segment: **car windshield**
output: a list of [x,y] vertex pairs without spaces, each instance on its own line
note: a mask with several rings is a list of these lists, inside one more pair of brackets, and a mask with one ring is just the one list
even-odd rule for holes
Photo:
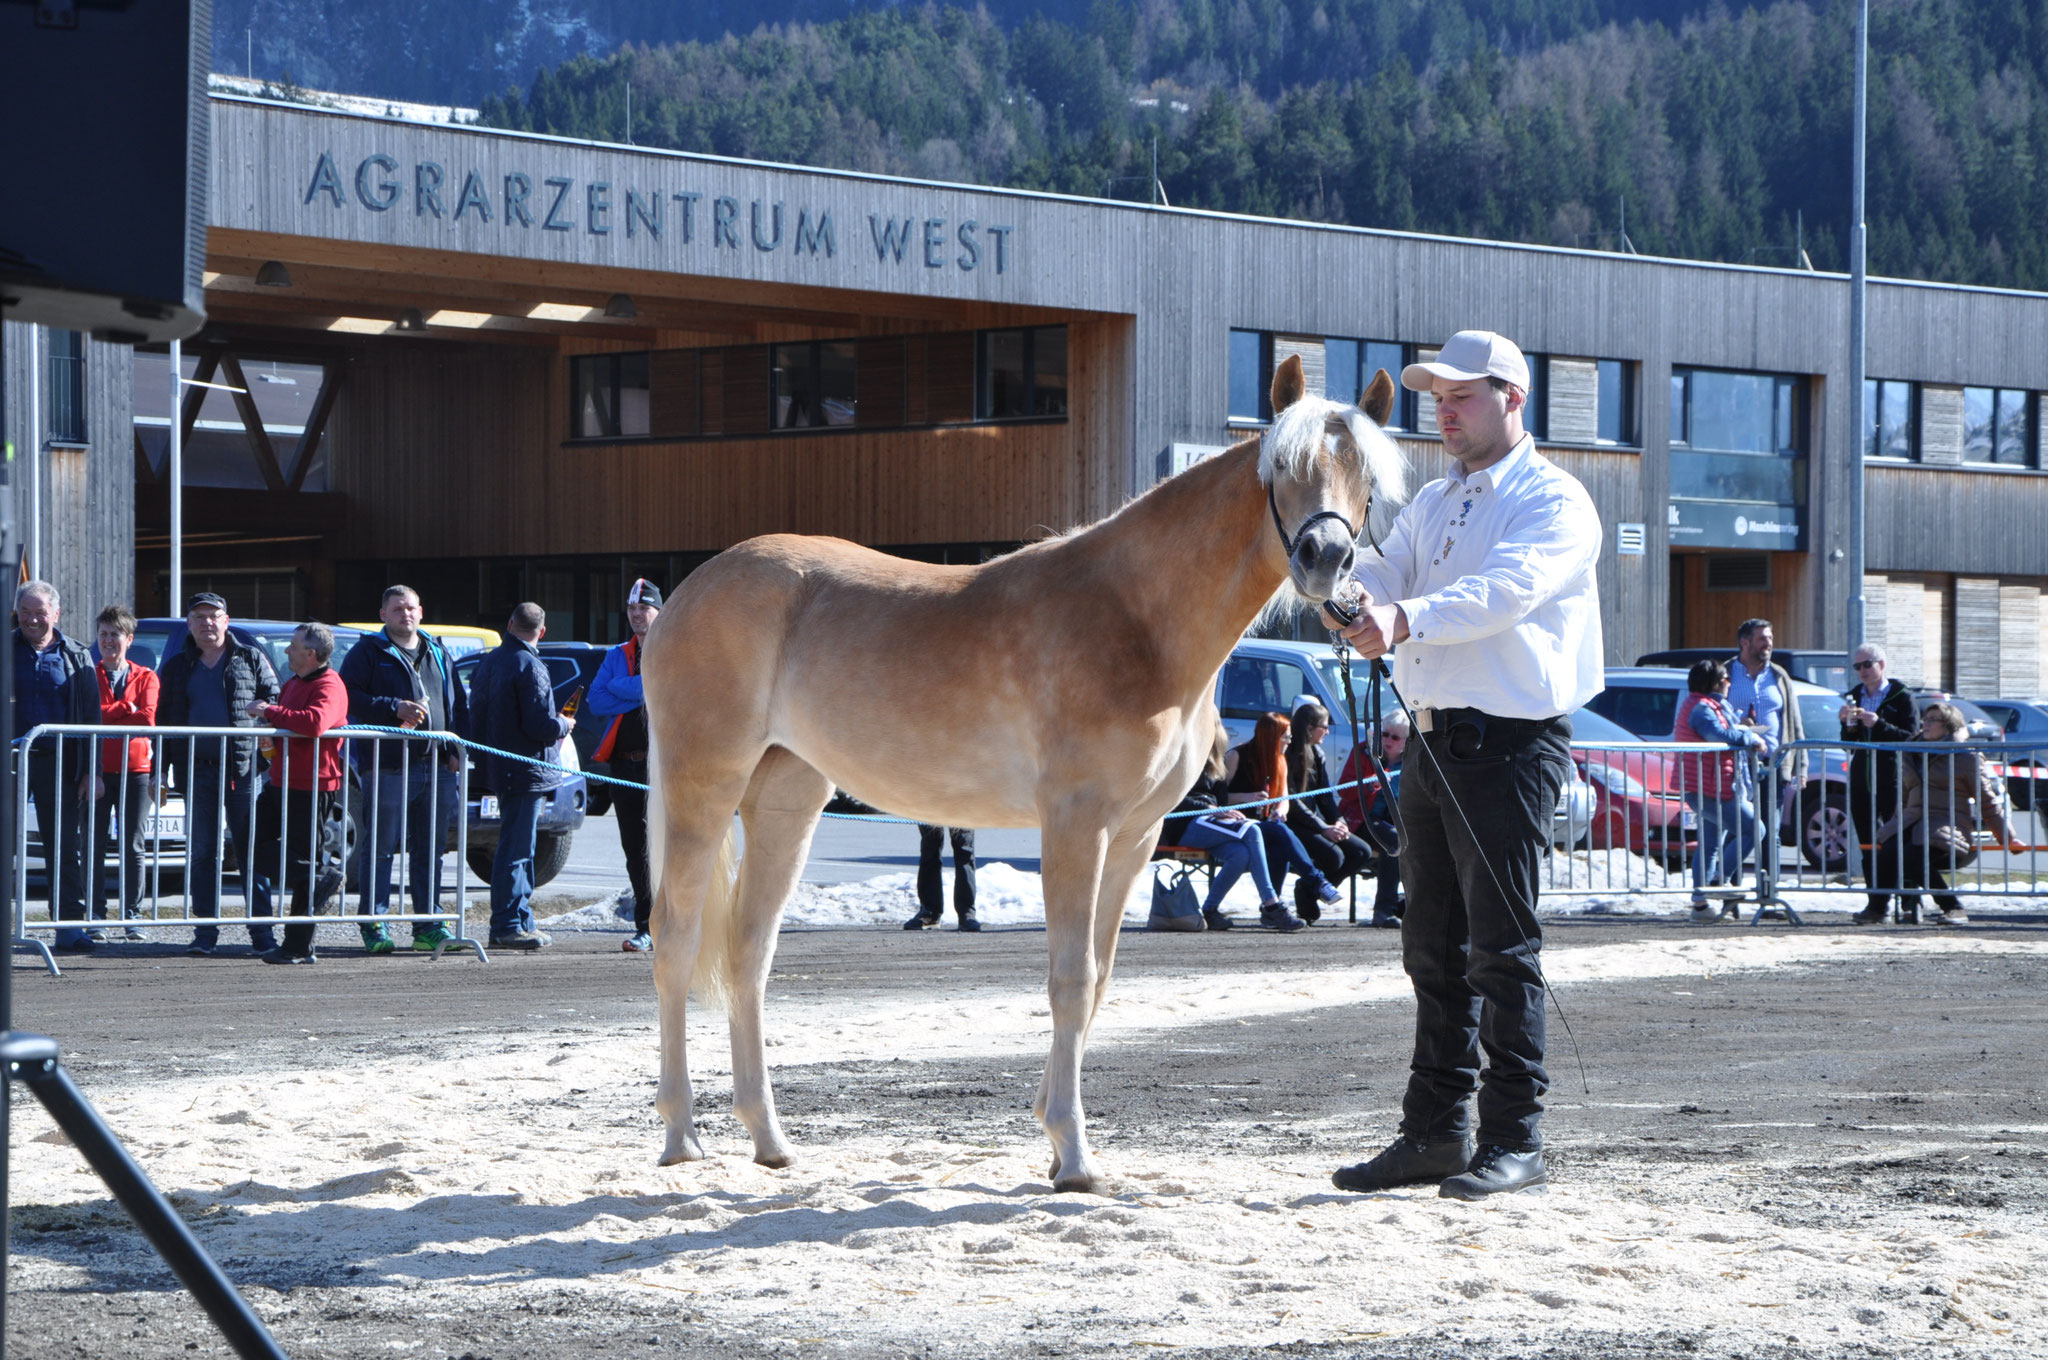
[[1588,707],[1571,714],[1574,744],[1639,743],[1642,739]]

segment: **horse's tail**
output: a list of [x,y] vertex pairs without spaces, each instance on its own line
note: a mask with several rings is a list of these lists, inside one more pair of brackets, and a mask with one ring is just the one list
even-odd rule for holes
[[[692,991],[722,1001],[728,996],[738,861],[735,833],[728,830],[711,870],[699,923],[699,946],[691,981]],[[649,724],[647,815],[649,876],[654,898],[649,920],[657,933],[665,927],[668,908],[664,872],[668,830],[663,804],[661,777],[662,764],[654,724]]]

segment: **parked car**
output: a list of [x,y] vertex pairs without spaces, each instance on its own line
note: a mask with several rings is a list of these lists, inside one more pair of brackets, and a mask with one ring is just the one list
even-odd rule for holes
[[[576,665],[575,679],[566,686],[558,679],[556,683],[556,703],[566,706],[572,693],[585,698],[610,648],[606,645],[583,642],[544,642],[538,645],[543,657],[565,658]],[[608,763],[595,760],[595,753],[610,722],[608,718],[579,710],[577,727],[573,735],[582,769],[595,774],[609,774]],[[588,816],[604,815],[610,808],[610,785],[597,781],[588,781]]]
[[[579,777],[563,779],[551,792],[539,815],[533,886],[542,886],[558,875],[567,862],[575,832],[583,825],[588,800],[587,781]],[[469,775],[467,861],[469,868],[486,882],[490,879],[501,827],[500,803],[490,786],[487,764],[472,753]],[[544,656],[559,706],[577,689],[575,662],[567,657]],[[555,748],[557,762],[570,774],[580,774],[582,768],[574,740],[565,737]],[[481,665],[485,654],[477,653],[454,662],[455,676],[469,694],[477,667]]]
[[2048,699],[1995,699],[1978,701],[1978,705],[1992,720],[2001,724],[2007,745],[2031,746],[2031,750],[2016,752],[2006,763],[2008,772],[2007,787],[2012,806],[2025,812],[2036,806],[2037,785],[2048,780]]
[[[1662,751],[1614,749],[1643,744],[1646,739],[1599,713],[1589,705],[1572,714],[1574,764],[1591,789],[1594,799],[1583,842],[1591,849],[1621,848],[1656,859],[1674,873],[1688,862],[1696,843],[1697,815],[1677,793],[1672,776],[1673,758]],[[1669,722],[1656,741],[1669,738]]]
[[[1852,675],[1844,652],[1789,648],[1773,648],[1772,661],[1781,666],[1795,679],[1818,685],[1839,694],[1846,691],[1852,683]],[[1699,660],[1727,661],[1737,651],[1733,645],[1715,647],[1696,647],[1669,649],[1638,657],[1636,667],[1673,667],[1683,671]]]

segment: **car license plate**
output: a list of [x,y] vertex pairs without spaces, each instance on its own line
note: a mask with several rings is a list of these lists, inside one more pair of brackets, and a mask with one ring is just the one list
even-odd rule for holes
[[145,825],[144,832],[145,840],[166,839],[182,839],[185,834],[184,818],[180,815],[153,816]]
[[480,797],[479,817],[483,820],[495,820],[500,818],[500,809],[499,800],[492,796],[485,795]]
[[1697,830],[1699,825],[1698,813],[1689,806],[1681,810],[1680,825],[1682,830]]

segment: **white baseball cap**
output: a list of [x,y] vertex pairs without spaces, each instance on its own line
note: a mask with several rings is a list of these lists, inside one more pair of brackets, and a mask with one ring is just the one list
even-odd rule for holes
[[1497,376],[1527,394],[1531,383],[1528,364],[1520,349],[1511,341],[1496,333],[1479,329],[1457,332],[1444,344],[1435,360],[1407,365],[1402,372],[1402,386],[1417,392],[1430,392],[1434,377],[1463,382]]

